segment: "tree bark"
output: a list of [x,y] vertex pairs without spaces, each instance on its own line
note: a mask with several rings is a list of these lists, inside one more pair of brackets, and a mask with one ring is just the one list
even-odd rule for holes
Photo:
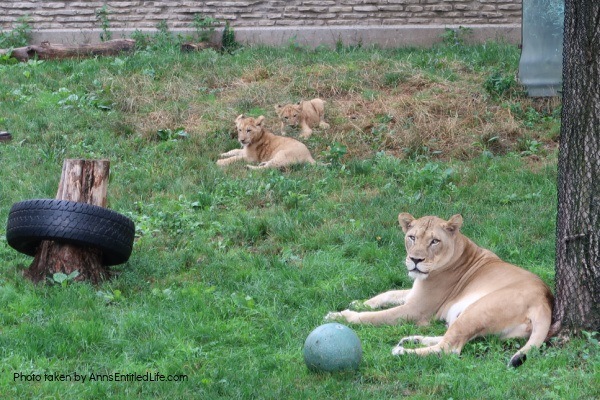
[[[42,241],[29,268],[25,271],[24,275],[36,283],[50,277],[55,273],[61,272],[68,275],[75,271],[79,272],[78,280],[88,280],[95,284],[110,277],[110,270],[102,264],[102,252],[95,248],[74,245],[52,241]],[[110,162],[106,160],[96,160],[66,159],[63,164],[62,172],[56,199],[86,203],[102,207],[106,207]]]
[[[24,62],[34,58],[44,60],[96,56],[108,56],[117,55],[123,52],[127,52],[132,51],[135,47],[135,40],[129,39],[116,39],[97,44],[93,44],[73,46],[67,46],[60,44],[52,44],[48,42],[43,42],[39,45],[32,45],[13,49],[11,53],[11,57]],[[0,55],[9,53],[9,49],[0,49]]]
[[555,322],[552,329],[554,333],[571,333],[581,330],[600,331],[600,3],[596,0],[565,0],[565,23],[563,57],[563,104],[558,166],[558,204],[556,250],[556,293],[553,315]]

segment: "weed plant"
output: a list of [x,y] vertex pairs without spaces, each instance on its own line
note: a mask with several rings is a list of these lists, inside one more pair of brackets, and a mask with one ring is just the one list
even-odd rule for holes
[[112,38],[112,33],[110,29],[109,11],[107,5],[105,5],[101,8],[96,10],[95,13],[96,18],[100,23],[102,31],[100,35],[101,41],[110,41]]
[[215,29],[220,23],[217,19],[199,14],[195,14],[193,21],[190,25],[196,30],[197,39],[202,42],[206,42],[211,40],[211,38],[214,33]]
[[[153,38],[155,45],[127,56],[0,65],[0,129],[11,132],[14,140],[0,144],[3,172],[0,187],[0,221],[5,221],[14,201],[55,196],[64,158],[106,158],[112,162],[107,206],[134,219],[137,235],[131,260],[115,268],[117,277],[96,287],[62,276],[49,277],[46,284],[35,286],[21,276],[32,259],[9,248],[0,223],[0,397],[5,398],[338,399],[597,399],[600,356],[596,332],[540,348],[516,371],[505,365],[523,341],[488,338],[468,343],[460,357],[392,357],[391,349],[403,335],[443,333],[442,322],[424,328],[410,323],[391,327],[353,326],[363,344],[364,358],[359,371],[339,374],[310,374],[302,360],[302,344],[328,311],[344,309],[351,301],[412,284],[405,273],[403,239],[395,218],[404,210],[416,216],[464,214],[464,233],[507,260],[532,271],[553,287],[556,204],[556,137],[547,133],[558,130],[558,103],[538,103],[512,90],[491,95],[484,85],[498,70],[515,73],[519,50],[501,42],[474,46],[454,42],[431,49],[321,48],[313,50],[294,45],[283,48],[244,48],[231,52],[178,53],[165,35]],[[276,130],[275,104],[316,96],[327,100],[326,113],[330,130],[316,130],[307,143],[316,159],[329,165],[297,166],[284,170],[250,171],[239,165],[220,170],[214,163],[221,152],[237,147],[232,121],[241,113],[266,116],[269,126]],[[185,381],[115,382],[115,374],[186,375]],[[54,382],[45,376],[76,376],[86,376],[86,382]]]
[[[10,48],[21,47],[25,46],[29,43],[30,39],[31,31],[31,27],[29,23],[29,17],[25,16],[26,17],[20,17],[17,19],[17,23],[13,29],[9,31],[4,31],[0,29],[0,49],[5,49]],[[9,58],[5,58],[6,61]]]

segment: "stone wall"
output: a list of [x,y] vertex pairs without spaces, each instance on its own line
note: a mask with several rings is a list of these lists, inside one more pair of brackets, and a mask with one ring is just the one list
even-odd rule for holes
[[16,24],[19,17],[27,16],[37,38],[60,37],[62,42],[69,41],[89,42],[99,40],[100,25],[96,11],[106,6],[110,30],[115,33],[115,37],[127,36],[135,30],[154,30],[159,22],[166,21],[170,29],[175,32],[193,31],[191,24],[195,15],[209,16],[229,23],[234,28],[238,41],[278,44],[291,38],[310,45],[327,44],[341,40],[350,44],[355,41],[392,45],[426,44],[437,37],[447,27],[470,26],[474,32],[474,40],[484,40],[490,38],[503,38],[511,42],[520,41],[521,0],[359,0],[221,1],[180,1],[176,0],[150,1],[136,0],[74,1],[2,0],[0,4],[0,29],[9,30]]

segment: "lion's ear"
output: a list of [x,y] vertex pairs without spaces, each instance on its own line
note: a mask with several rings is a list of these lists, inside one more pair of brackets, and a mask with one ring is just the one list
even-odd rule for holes
[[245,117],[243,116],[245,115],[241,114],[235,119],[236,124],[237,123],[242,119]]
[[411,214],[407,213],[400,213],[398,216],[398,220],[401,227],[404,233],[405,233],[409,230],[410,226],[410,225],[415,219]]
[[261,116],[258,117],[255,121],[257,126],[261,126],[263,121],[264,121],[265,117],[261,115]]
[[463,221],[463,217],[459,214],[455,214],[448,220],[446,224],[445,229],[453,233],[457,231],[462,227]]

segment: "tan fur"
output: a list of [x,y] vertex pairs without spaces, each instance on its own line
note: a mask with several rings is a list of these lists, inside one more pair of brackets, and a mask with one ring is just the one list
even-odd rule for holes
[[263,125],[264,115],[257,118],[245,118],[240,114],[235,121],[238,133],[238,139],[243,148],[229,151],[220,155],[221,159],[217,161],[217,165],[222,166],[228,165],[234,162],[244,160],[248,162],[255,162],[260,164],[257,166],[248,165],[247,168],[268,168],[270,167],[279,168],[294,164],[303,163],[307,163],[314,164],[315,162],[306,146],[302,143],[292,138],[277,136],[265,129]]
[[281,121],[281,134],[284,135],[286,134],[285,130],[287,126],[300,126],[301,130],[300,137],[305,139],[310,137],[312,133],[312,128],[317,126],[323,129],[328,129],[329,125],[324,120],[324,106],[326,102],[318,98],[307,101],[302,101],[296,104],[278,105],[274,107]]
[[[521,337],[529,340],[511,359],[509,365],[517,367],[524,361],[526,353],[533,347],[539,346],[548,338],[551,319],[553,297],[551,291],[541,279],[532,273],[503,261],[491,251],[479,247],[459,231],[462,225],[462,217],[456,214],[447,221],[431,216],[414,219],[410,214],[402,213],[398,218],[405,235],[405,244],[407,251],[406,264],[409,276],[415,280],[410,290],[397,290],[386,292],[367,300],[364,304],[372,308],[391,307],[380,311],[357,312],[349,310],[328,314],[327,319],[344,319],[350,323],[363,324],[396,324],[402,320],[415,321],[420,324],[427,324],[433,318],[445,320],[449,327],[442,337],[411,336],[403,338],[391,352],[395,355],[413,353],[424,355],[435,353],[460,353],[466,342],[476,337],[491,334],[506,338]],[[408,349],[403,346],[407,342],[418,343],[426,347]]]

